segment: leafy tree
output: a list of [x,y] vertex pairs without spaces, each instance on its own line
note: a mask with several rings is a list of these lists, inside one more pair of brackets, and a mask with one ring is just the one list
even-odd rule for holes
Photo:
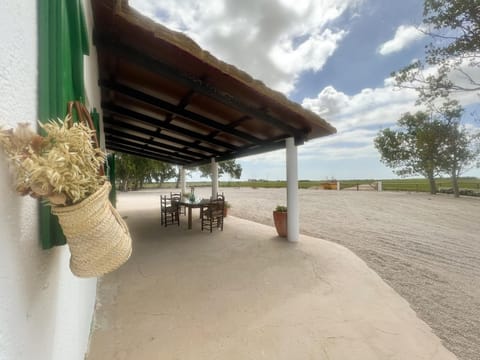
[[463,113],[463,109],[459,105],[457,101],[449,101],[444,103],[438,114],[446,129],[445,135],[445,140],[440,153],[442,156],[442,170],[451,176],[453,190],[455,197],[459,197],[458,177],[465,171],[474,166],[478,166],[477,160],[480,153],[480,141],[479,143],[480,132],[469,130],[461,124],[461,118]]
[[123,191],[127,191],[129,186],[129,182],[133,181],[135,171],[133,157],[132,155],[120,153],[117,153],[116,158],[116,169],[115,167],[116,174],[116,178],[119,183],[119,189]]
[[159,161],[142,157],[121,153],[117,153],[116,166],[116,176],[120,184],[120,189],[126,191],[130,188],[136,189],[143,188],[145,180],[149,182],[154,181],[161,183],[176,176],[176,172],[172,165]]
[[[480,65],[480,0],[425,0],[423,14],[423,30],[432,37],[432,41],[426,48],[426,56],[424,61],[418,61],[393,74],[397,83],[401,87],[415,88],[419,93],[419,102],[429,102],[440,97],[447,97],[453,92],[480,92],[480,78],[476,70]],[[436,72],[425,75],[424,70],[428,67],[436,68]]]
[[150,181],[154,180],[158,183],[162,184],[166,181],[170,179],[175,178],[177,174],[175,167],[170,164],[163,162],[150,159],[149,161],[150,169],[148,177],[147,175],[147,180]]
[[421,175],[429,179],[430,191],[433,195],[437,192],[435,178],[442,170],[442,159],[440,151],[446,131],[445,125],[441,121],[431,118],[426,112],[418,112],[415,114],[405,113],[398,121],[398,130],[393,130],[389,128],[380,131],[374,141],[375,146],[381,154],[381,161],[389,167],[393,168],[396,173],[401,176]]
[[[220,178],[222,175],[227,174],[236,179],[240,178],[242,173],[242,169],[241,165],[234,160],[227,160],[229,161],[218,162],[218,177]],[[212,177],[211,164],[206,164],[198,167],[197,170],[201,172],[201,177]]]
[[463,110],[456,101],[447,101],[438,109],[431,108],[430,114],[419,112],[413,115],[409,113],[403,115],[397,123],[399,129],[395,130],[387,128],[379,133],[374,142],[381,155],[381,161],[394,170],[400,176],[421,175],[429,179],[431,194],[436,193],[435,177],[443,173],[450,175],[455,196],[459,197],[458,177],[465,171],[474,166],[478,166],[477,160],[480,154],[480,134],[476,131],[469,130],[460,123]]

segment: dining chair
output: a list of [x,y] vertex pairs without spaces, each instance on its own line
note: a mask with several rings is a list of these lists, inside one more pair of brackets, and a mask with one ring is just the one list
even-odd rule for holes
[[204,208],[202,212],[201,220],[202,226],[202,231],[205,229],[209,229],[211,233],[214,225],[223,231],[224,217],[224,203],[225,203],[223,195],[218,195],[216,199],[210,200]]
[[177,203],[171,201],[171,199],[166,195],[160,195],[161,205],[161,225],[168,226],[177,223],[178,227],[180,225],[179,216],[179,207]]
[[186,215],[186,210],[185,206],[180,205],[180,203],[182,199],[182,194],[180,193],[175,193],[171,192],[170,195],[170,199],[172,203],[176,203],[178,207],[179,214],[182,215]]

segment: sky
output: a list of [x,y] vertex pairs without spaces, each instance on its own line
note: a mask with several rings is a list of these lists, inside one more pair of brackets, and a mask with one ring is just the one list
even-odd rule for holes
[[[129,4],[140,12],[173,30],[183,32],[216,57],[243,70],[272,88],[283,93],[290,99],[315,112],[337,128],[337,134],[307,142],[298,148],[298,179],[322,180],[329,179],[387,179],[396,177],[393,171],[380,163],[380,156],[372,142],[380,130],[393,126],[403,113],[422,110],[414,104],[417,97],[415,91],[395,88],[391,73],[424,56],[424,46],[432,40],[421,31],[423,0],[222,0],[130,0]],[[237,159],[243,168],[242,179],[261,179],[274,180],[286,178],[285,150]],[[470,127],[480,127],[480,122],[472,120],[480,110],[478,94],[468,94],[457,98],[466,109],[464,122]],[[480,177],[480,169],[473,169],[464,175]]]

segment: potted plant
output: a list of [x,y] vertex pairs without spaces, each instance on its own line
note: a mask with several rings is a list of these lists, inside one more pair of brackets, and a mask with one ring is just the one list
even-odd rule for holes
[[231,206],[231,204],[225,201],[224,206],[224,217],[227,217],[228,215],[228,210]]
[[287,235],[287,208],[286,206],[278,205],[274,211],[273,212],[273,216],[274,222],[277,232],[280,237],[286,237]]

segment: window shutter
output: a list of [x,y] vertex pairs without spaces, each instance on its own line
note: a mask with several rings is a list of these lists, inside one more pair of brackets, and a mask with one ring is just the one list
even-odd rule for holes
[[[38,0],[38,31],[39,77],[38,81],[39,97],[39,120],[43,123],[51,119],[65,118],[67,102],[71,100],[85,100],[84,87],[83,55],[88,55],[89,45],[83,10],[81,0]],[[57,218],[50,213],[50,207],[40,204],[40,238],[42,247],[46,249],[67,243],[59,225]]]

